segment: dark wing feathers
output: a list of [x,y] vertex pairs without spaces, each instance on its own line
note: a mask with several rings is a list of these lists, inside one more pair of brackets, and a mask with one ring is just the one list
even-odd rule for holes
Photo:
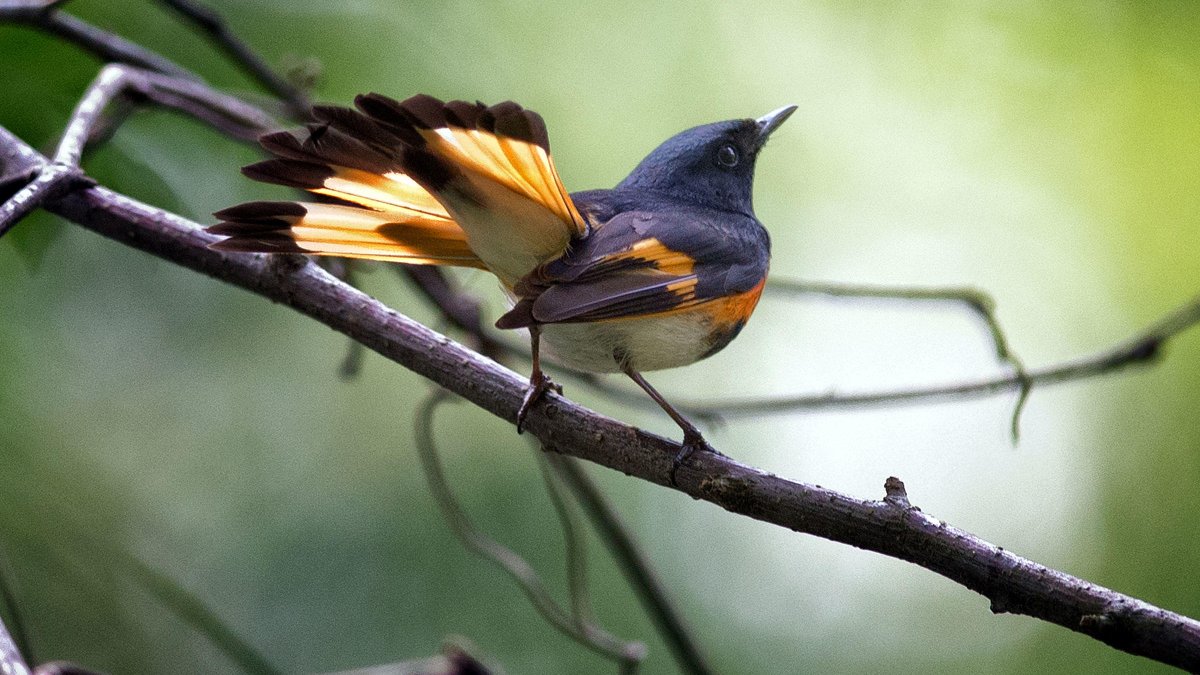
[[270,159],[242,167],[242,173],[253,180],[307,190],[321,187],[328,178],[334,175],[334,171],[326,164],[292,159]]
[[307,211],[300,203],[284,201],[260,201],[247,203],[225,209],[212,214],[224,222],[207,228],[210,233],[230,236],[239,235],[260,234],[288,229],[295,220],[306,215]]
[[622,316],[654,313],[674,309],[687,300],[695,284],[695,275],[679,276],[667,275],[647,270],[604,276],[587,283],[570,283],[554,285],[541,294],[533,303],[532,316],[537,323],[553,323],[573,321],[591,321]]
[[363,141],[338,129],[331,123],[312,123],[295,130],[270,133],[260,137],[259,142],[267,150],[280,157],[317,163],[327,163],[382,174],[399,169],[398,158],[394,150],[390,151]]
[[766,275],[767,257],[761,242],[738,234],[724,222],[713,222],[712,217],[679,208],[669,211],[628,211],[615,216],[567,254],[542,266],[516,289],[522,300],[496,324],[504,329],[541,323],[584,322],[681,310],[706,301],[751,290]]

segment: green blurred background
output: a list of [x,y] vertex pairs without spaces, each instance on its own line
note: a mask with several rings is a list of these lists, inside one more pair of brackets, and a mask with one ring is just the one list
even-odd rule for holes
[[[323,64],[317,98],[342,103],[361,91],[519,101],[546,116],[560,172],[570,189],[611,186],[657,143],[686,126],[799,104],[759,163],[755,208],[773,234],[775,277],[881,284],[973,285],[991,292],[1017,352],[1035,366],[1105,349],[1200,292],[1200,40],[1200,5],[1188,2],[1000,3],[683,2],[537,3],[232,0],[211,3],[275,65]],[[462,550],[435,511],[412,450],[412,409],[427,388],[420,378],[372,354],[355,382],[336,378],[347,340],[292,311],[39,214],[0,243],[0,545],[40,658],[64,658],[112,672],[231,671],[234,666],[133,580],[130,555],[199,597],[230,627],[287,672],[345,669],[433,654],[447,635],[465,635],[511,673],[613,673],[614,667],[547,628],[505,576]],[[1200,616],[1200,330],[1172,342],[1155,368],[1034,391],[1015,449],[1007,433],[1012,398],[733,421],[710,434],[717,448],[763,469],[874,499],[887,475],[901,476],[922,509],[1031,559],[1191,616]],[[1152,672],[1166,669],[1030,618],[990,615],[986,600],[912,565],[747,520],[676,493],[591,467],[640,537],[721,672]],[[999,372],[980,325],[962,311],[927,306],[767,299],[737,342],[709,362],[651,378],[667,393],[721,396],[864,390],[958,380]],[[256,153],[163,112],[140,114],[86,164],[100,182],[205,223],[216,208],[274,193],[237,173]],[[527,556],[557,590],[563,587],[561,539],[532,454],[509,426],[469,406],[453,406],[438,423],[449,473],[480,526]],[[98,66],[89,56],[29,29],[0,26],[0,124],[47,149]],[[69,10],[171,56],[229,90],[254,95],[254,87],[154,2],[77,0]],[[674,672],[671,659],[598,543],[593,549],[598,614],[613,632],[649,642],[648,674]],[[437,319],[393,274],[379,268],[362,278],[366,290],[424,322]],[[625,420],[674,436],[677,430],[650,403],[632,412],[573,385],[567,394]],[[468,287],[494,298],[492,281],[467,274]]]

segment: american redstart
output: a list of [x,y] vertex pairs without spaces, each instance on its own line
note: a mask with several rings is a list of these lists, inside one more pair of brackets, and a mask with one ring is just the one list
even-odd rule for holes
[[314,122],[299,129],[266,134],[259,141],[277,157],[242,169],[252,179],[305,189],[333,202],[255,201],[215,213],[223,221],[207,231],[230,237],[212,246],[227,251],[290,252],[485,269],[496,275],[515,305],[495,323],[501,329],[529,328],[533,364],[529,387],[517,416],[518,431],[531,407],[553,384],[541,369],[541,349],[556,363],[582,372],[624,372],[667,412],[684,431],[683,448],[674,461],[671,475],[694,449],[712,450],[699,430],[643,379],[642,372],[688,365],[716,353],[739,334],[763,291],[769,264],[770,238],[752,210],[752,183],[756,158],[771,133],[797,109],[791,105],[759,118],[719,122],[687,129],[658,146],[614,189],[566,193],[551,159],[545,123],[539,115],[510,101],[493,106],[417,95],[402,102],[374,93],[355,97],[355,108],[314,106]]

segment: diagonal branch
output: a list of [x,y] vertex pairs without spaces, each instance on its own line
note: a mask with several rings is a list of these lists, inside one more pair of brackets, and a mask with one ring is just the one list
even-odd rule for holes
[[[814,485],[789,481],[715,454],[699,453],[678,474],[678,490],[739,514],[918,564],[991,599],[993,611],[1026,614],[1083,633],[1114,647],[1186,669],[1200,670],[1200,622],[1029,561],[912,508],[894,481],[885,500],[862,500]],[[207,248],[214,238],[189,221],[98,186],[71,192],[45,203],[46,208],[101,235],[251,291],[308,315],[503,419],[513,422],[527,384],[523,377],[429,329],[339,281],[306,259],[225,253]],[[529,413],[525,428],[549,450],[579,457],[664,486],[679,445],[588,410],[554,393]],[[0,157],[28,159],[36,154],[8,132],[0,128]],[[1190,316],[1168,318],[1160,328],[1159,339],[1192,324]],[[29,163],[8,167],[9,171],[31,170]]]

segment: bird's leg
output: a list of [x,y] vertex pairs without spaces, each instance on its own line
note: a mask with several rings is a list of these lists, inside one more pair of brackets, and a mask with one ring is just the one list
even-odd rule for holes
[[517,432],[522,434],[524,421],[530,409],[547,391],[553,389],[556,393],[562,394],[562,387],[551,380],[541,369],[539,351],[541,328],[535,325],[529,327],[531,343],[532,370],[529,385],[517,414],[516,420]]
[[682,447],[673,460],[669,476],[669,481],[672,486],[676,486],[676,472],[682,464],[695,450],[702,450],[719,454],[704,438],[700,430],[678,411],[651,385],[646,381],[642,375],[631,368],[623,361],[619,359],[623,371],[661,407],[680,427],[684,433]]

